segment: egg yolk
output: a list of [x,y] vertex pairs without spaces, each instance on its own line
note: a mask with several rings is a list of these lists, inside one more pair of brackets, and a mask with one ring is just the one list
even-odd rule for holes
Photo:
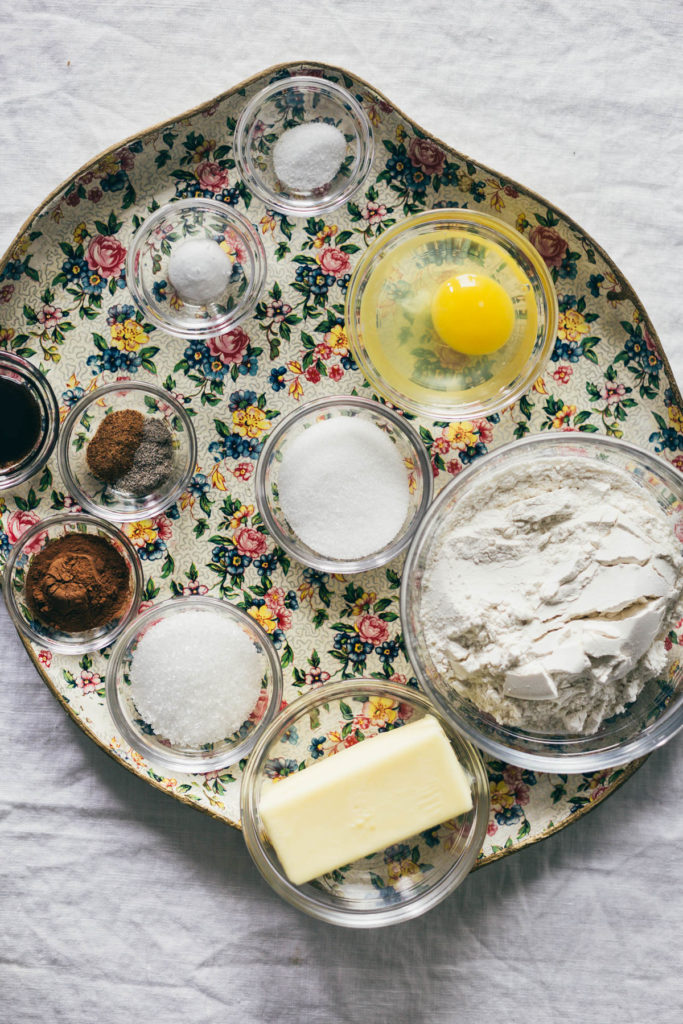
[[431,305],[431,315],[434,328],[441,339],[457,351],[469,355],[484,355],[494,352],[507,342],[513,331],[515,316],[513,304],[505,289],[492,278],[471,273],[466,273],[448,279],[441,284],[434,294]]

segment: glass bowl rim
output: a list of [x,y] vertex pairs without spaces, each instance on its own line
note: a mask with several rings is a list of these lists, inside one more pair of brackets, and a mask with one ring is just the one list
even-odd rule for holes
[[[259,512],[269,533],[284,550],[299,563],[321,572],[351,574],[379,568],[395,558],[406,549],[429,508],[433,496],[434,480],[431,464],[427,451],[415,427],[402,415],[389,407],[364,396],[347,395],[323,397],[307,402],[283,416],[270,433],[256,463],[255,482],[255,497]],[[266,466],[273,452],[277,450],[281,438],[298,422],[311,413],[344,408],[351,408],[375,412],[384,417],[408,440],[416,455],[424,483],[422,497],[404,533],[383,549],[362,558],[346,560],[332,558],[302,550],[297,542],[285,534],[271,510],[265,483]]]
[[[148,215],[135,232],[126,255],[126,283],[135,304],[148,321],[172,336],[188,339],[207,339],[231,331],[250,314],[256,303],[265,283],[267,274],[267,259],[264,246],[256,229],[245,215],[231,206],[213,199],[201,198],[172,199]],[[196,322],[197,326],[181,326],[174,320],[162,316],[148,305],[136,279],[135,260],[140,248],[142,239],[173,210],[191,210],[198,208],[207,212],[221,215],[240,236],[249,252],[255,272],[248,282],[247,288],[232,310],[218,318]]]
[[[100,650],[110,645],[137,615],[144,585],[142,566],[136,549],[128,537],[111,521],[85,513],[67,512],[49,516],[40,520],[22,534],[10,552],[5,565],[2,583],[5,603],[14,626],[29,641],[39,646],[64,654],[82,654]],[[131,600],[129,609],[114,628],[101,636],[90,640],[77,640],[69,641],[53,639],[32,629],[20,613],[12,586],[12,578],[18,561],[27,543],[53,526],[79,524],[94,527],[118,543],[125,550],[131,569]]]
[[664,459],[628,441],[597,434],[573,432],[554,435],[533,434],[498,447],[467,467],[444,487],[432,504],[415,534],[405,561],[399,596],[400,621],[407,654],[421,687],[451,726],[491,757],[520,767],[542,772],[575,774],[593,772],[618,766],[644,756],[666,743],[683,727],[683,692],[654,722],[649,724],[634,737],[604,750],[567,753],[534,753],[522,751],[487,735],[448,704],[423,668],[411,630],[409,617],[415,598],[413,583],[416,561],[429,535],[438,525],[441,512],[455,494],[467,483],[489,471],[488,456],[506,455],[512,452],[523,455],[525,449],[533,450],[547,445],[551,448],[585,446],[598,452],[605,449],[619,452],[652,465],[654,471],[666,480],[683,501],[683,477]]
[[[139,520],[142,512],[144,518],[157,516],[174,503],[186,489],[194,473],[198,450],[196,432],[191,419],[184,408],[171,393],[158,385],[139,381],[117,381],[96,388],[84,395],[70,410],[62,426],[57,451],[57,467],[68,491],[86,511],[95,516],[115,522],[133,522]],[[169,405],[181,420],[189,441],[188,468],[169,492],[167,497],[145,508],[122,513],[99,504],[87,495],[76,481],[71,468],[70,440],[73,430],[85,410],[99,398],[104,395],[123,390],[133,390],[150,394]]]
[[[235,159],[240,175],[250,189],[268,208],[296,217],[305,217],[335,209],[347,202],[367,177],[374,157],[374,135],[371,123],[362,106],[349,90],[335,82],[309,74],[293,76],[277,80],[256,93],[245,106],[238,117],[234,134]],[[326,93],[328,97],[346,104],[351,110],[361,151],[356,172],[339,194],[327,198],[311,199],[306,202],[294,202],[283,198],[281,194],[273,191],[251,172],[246,144],[250,123],[262,104],[287,87],[291,88],[296,86],[314,87],[319,93]]]
[[[117,730],[127,744],[152,764],[164,770],[199,775],[212,771],[229,767],[248,755],[264,730],[279,712],[283,691],[283,677],[281,663],[273,642],[258,622],[244,611],[226,600],[208,595],[189,595],[172,597],[151,606],[131,620],[119,636],[113,649],[105,679],[105,693],[107,709]],[[166,754],[150,748],[143,734],[132,730],[121,711],[119,685],[125,652],[137,633],[152,620],[166,618],[169,613],[174,614],[186,605],[190,608],[216,611],[242,626],[247,626],[252,638],[260,644],[267,662],[271,688],[270,697],[262,718],[246,738],[231,748],[199,761],[190,761],[169,747]]]
[[0,370],[5,369],[23,377],[28,383],[29,389],[33,392],[37,391],[44,406],[47,422],[45,431],[32,455],[27,455],[19,462],[4,469],[0,468],[0,493],[21,485],[37,473],[45,464],[50,457],[56,445],[60,429],[59,408],[55,393],[45,373],[27,359],[12,351],[2,349],[0,353]]
[[[295,699],[281,711],[262,734],[249,759],[243,773],[240,797],[240,811],[243,834],[247,848],[259,872],[277,894],[296,908],[320,920],[343,927],[362,928],[383,927],[418,917],[435,907],[462,883],[473,867],[485,839],[490,807],[488,775],[482,755],[475,745],[449,722],[425,694],[401,684],[376,678],[355,677],[332,684],[327,684]],[[303,715],[317,706],[356,692],[370,693],[378,696],[389,695],[406,703],[412,703],[439,721],[451,742],[462,745],[473,766],[472,796],[474,820],[467,844],[460,858],[436,884],[404,903],[357,911],[330,907],[316,901],[287,879],[283,871],[274,869],[263,851],[263,844],[257,824],[257,804],[255,790],[261,771],[260,763],[273,740]]]
[[[457,422],[494,415],[515,402],[524,394],[547,361],[555,341],[559,316],[557,292],[548,268],[540,254],[526,237],[505,221],[488,213],[457,207],[439,207],[413,214],[390,227],[371,242],[352,270],[345,298],[345,320],[351,351],[363,375],[373,388],[389,402],[411,414],[437,421]],[[492,240],[502,237],[516,246],[532,264],[541,282],[541,291],[547,310],[544,340],[538,355],[527,363],[527,369],[521,373],[518,384],[512,389],[485,402],[473,401],[455,405],[424,404],[387,384],[363,352],[356,329],[356,314],[360,304],[359,300],[374,270],[372,264],[383,256],[385,249],[396,239],[400,240],[413,229],[432,224],[436,230],[439,221],[444,221],[443,227],[466,228],[468,224],[483,226]]]

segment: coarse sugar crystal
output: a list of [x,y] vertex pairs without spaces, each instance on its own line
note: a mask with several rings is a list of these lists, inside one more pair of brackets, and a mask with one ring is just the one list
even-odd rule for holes
[[316,422],[284,448],[278,475],[278,490],[281,509],[291,528],[304,543],[323,556],[347,560],[363,558],[386,547],[400,531],[408,514],[410,497],[408,474],[399,450],[389,436],[373,423],[358,417],[343,416]]
[[213,611],[189,608],[151,626],[140,639],[134,652],[130,673],[132,698],[140,715],[159,735],[175,744],[199,746],[230,737],[245,723],[258,701],[267,662],[240,625]]

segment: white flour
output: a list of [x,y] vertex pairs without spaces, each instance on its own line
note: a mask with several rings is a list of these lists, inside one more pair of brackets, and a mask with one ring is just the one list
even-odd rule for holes
[[457,505],[432,543],[425,572],[421,615],[426,643],[437,670],[463,694],[501,723],[546,732],[590,733],[636,698],[645,682],[666,670],[667,657],[662,640],[681,591],[683,560],[672,522],[651,495],[623,471],[577,457],[562,459],[561,470],[549,459],[503,472],[479,485]]

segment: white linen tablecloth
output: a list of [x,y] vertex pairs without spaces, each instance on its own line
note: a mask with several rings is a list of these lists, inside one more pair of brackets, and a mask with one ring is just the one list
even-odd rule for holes
[[[350,932],[314,922],[275,898],[252,866],[239,834],[151,789],[109,759],[64,714],[35,671],[0,609],[0,1017],[7,1024],[89,1024],[128,1021],[322,1024],[357,1022],[647,1024],[681,1021],[681,845],[683,829],[680,737],[658,753],[612,798],[556,837],[473,874],[457,893],[424,918],[383,932]],[[108,145],[209,98],[272,63],[308,57],[346,66],[370,81],[429,132],[546,196],[578,221],[610,253],[644,302],[678,375],[683,380],[683,335],[680,316],[683,231],[682,4],[675,2],[463,2],[331,0],[247,3],[120,0],[107,5],[79,0],[26,1],[0,9],[0,250],[5,248],[30,212],[56,184]]]

